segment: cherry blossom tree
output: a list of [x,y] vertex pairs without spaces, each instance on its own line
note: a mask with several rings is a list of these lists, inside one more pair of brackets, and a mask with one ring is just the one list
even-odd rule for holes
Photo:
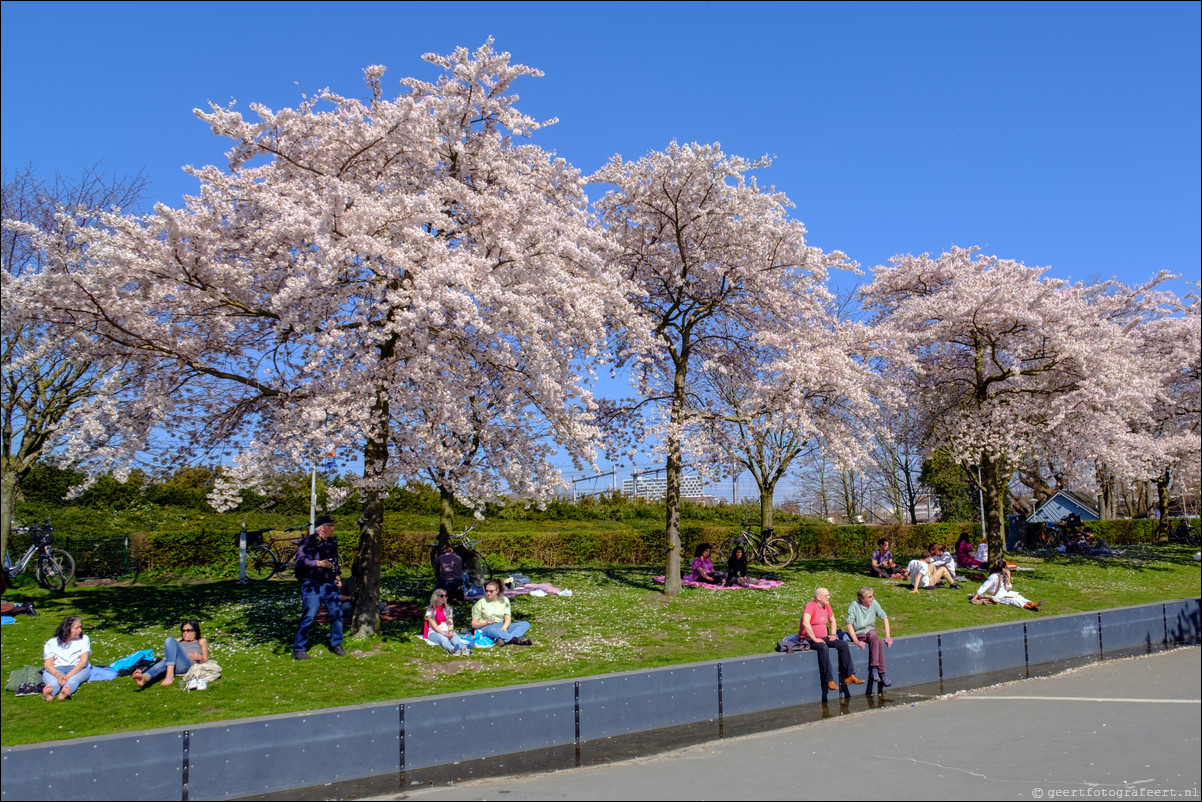
[[1167,537],[1170,524],[1168,514],[1170,492],[1178,476],[1189,466],[1197,466],[1202,459],[1202,306],[1196,291],[1174,304],[1174,313],[1161,315],[1145,322],[1139,327],[1138,364],[1155,382],[1156,388],[1149,415],[1133,425],[1140,454],[1145,457],[1147,468],[1139,478],[1151,478],[1155,483],[1157,494],[1156,504],[1160,514],[1158,532],[1161,537]]
[[1128,321],[1159,300],[1151,291],[1163,275],[1134,291],[1111,282],[1087,287],[1045,277],[1046,268],[1029,268],[1017,262],[978,255],[977,249],[954,249],[933,260],[929,255],[897,257],[876,269],[873,282],[862,290],[865,305],[907,350],[908,392],[923,412],[931,447],[947,447],[962,466],[980,468],[980,488],[985,496],[985,525],[991,557],[1003,554],[1003,499],[1016,466],[1052,438],[1069,461],[1088,455],[1108,454],[1107,462],[1117,469],[1122,454],[1130,458],[1126,423],[1145,414],[1153,388],[1150,377],[1135,368]]
[[[4,221],[0,247],[3,264],[2,319],[0,326],[0,448],[0,553],[6,553],[19,485],[38,461],[51,455],[70,432],[79,430],[79,419],[88,417],[92,401],[107,383],[111,391],[124,380],[120,367],[74,357],[68,349],[38,347],[46,328],[23,314],[10,290],[13,284],[40,272],[48,256],[32,233],[38,231],[56,242],[55,249],[69,245],[61,240],[71,226],[90,224],[101,211],[131,207],[140,201],[147,185],[143,175],[121,177],[110,175],[98,165],[83,171],[78,178],[55,177],[52,181],[39,176],[32,167],[4,173],[0,214]],[[60,215],[70,219],[70,226],[60,225]]]
[[[880,404],[888,399],[889,389],[869,367],[867,355],[873,350],[871,332],[859,325],[838,321],[828,308],[810,307],[808,320],[794,319],[795,330],[770,345],[775,336],[760,336],[757,348],[745,342],[731,348],[721,347],[701,367],[695,393],[697,408],[707,410],[694,422],[694,450],[709,465],[733,465],[736,472],[747,471],[756,483],[760,498],[760,530],[772,530],[776,484],[804,457],[822,448],[845,466],[853,466],[865,459],[870,432],[877,423]],[[754,358],[770,360],[767,364],[755,365]]]
[[[613,186],[595,205],[609,239],[610,257],[633,286],[631,301],[646,317],[652,347],[636,365],[634,376],[640,400],[631,407],[651,422],[651,432],[662,445],[666,464],[666,536],[668,543],[665,590],[670,596],[680,592],[680,492],[688,431],[721,414],[699,380],[697,370],[711,360],[734,364],[742,356],[780,376],[787,372],[787,360],[804,361],[808,324],[826,325],[830,296],[824,285],[829,267],[845,263],[842,253],[826,254],[806,244],[804,225],[788,216],[789,200],[770,188],[762,189],[746,174],[769,164],[767,158],[751,161],[723,153],[718,145],[673,144],[630,163],[617,156],[590,180]],[[808,370],[797,384],[778,392],[782,412],[801,410]]]
[[[68,253],[23,290],[33,308],[64,331],[85,332],[87,349],[160,366],[159,380],[139,389],[154,402],[133,410],[114,397],[115,459],[151,446],[154,433],[168,427],[177,459],[239,447],[217,495],[261,481],[277,470],[323,461],[328,447],[343,461],[361,458],[359,546],[353,569],[360,586],[353,623],[358,634],[376,632],[384,496],[396,483],[431,472],[455,477],[454,490],[467,504],[480,504],[502,484],[510,495],[538,499],[556,479],[543,438],[549,435],[576,460],[589,460],[597,433],[586,365],[610,352],[609,335],[628,309],[623,280],[611,275],[598,255],[579,172],[541,148],[518,142],[545,125],[519,112],[509,88],[516,78],[541,74],[492,50],[491,40],[478,50],[424,58],[444,71],[436,82],[404,78],[400,96],[384,100],[381,66],[365,70],[371,97],[366,101],[323,90],[282,111],[252,104],[253,120],[222,106],[196,114],[231,143],[227,167],[190,168],[201,189],[179,209],[160,206],[148,217],[108,217],[83,255]],[[464,441],[477,450],[465,467]]]

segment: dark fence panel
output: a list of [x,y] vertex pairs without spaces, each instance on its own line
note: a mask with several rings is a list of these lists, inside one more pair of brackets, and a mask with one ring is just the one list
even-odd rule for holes
[[107,736],[6,748],[0,761],[3,780],[0,799],[7,800],[157,800],[181,800],[185,735],[182,730],[162,730],[130,735]]
[[389,703],[292,715],[277,716],[198,726],[190,731],[189,769],[189,799],[224,799],[248,796],[289,788],[299,788],[399,771],[400,737],[398,704]]
[[1105,610],[1100,613],[1103,653],[1108,655],[1148,653],[1163,646],[1166,639],[1164,608],[1162,604],[1156,604],[1112,610]]
[[964,630],[940,633],[942,668],[942,678],[946,680],[1025,666],[1026,662],[1024,629],[1022,623],[1010,623]]
[[[896,638],[892,647],[885,647],[884,654],[888,676],[895,686],[912,686],[940,681],[940,670],[938,636],[931,634]],[[853,652],[856,656],[858,677],[867,680],[868,676],[868,654],[853,647]]]
[[68,536],[61,538],[62,547],[72,555],[76,566],[76,579],[109,578],[123,576],[131,571],[129,537],[108,537],[108,538]]
[[1164,605],[1167,628],[1167,636],[1170,643],[1198,645],[1202,640],[1202,599],[1191,599],[1168,602]]
[[579,686],[580,734],[581,741],[688,724],[718,718],[718,663],[710,663],[580,680]]
[[575,743],[574,686],[572,682],[483,691],[456,696],[430,698],[404,703],[405,747],[405,771],[455,762],[478,759]]
[[1087,613],[1044,618],[1034,618],[1026,622],[1028,657],[1029,663],[1035,664],[1088,657],[1101,658],[1100,625],[1096,614]]
[[732,716],[762,712],[817,701],[819,696],[816,678],[816,658],[812,652],[772,654],[760,657],[727,660],[722,662],[722,716]]

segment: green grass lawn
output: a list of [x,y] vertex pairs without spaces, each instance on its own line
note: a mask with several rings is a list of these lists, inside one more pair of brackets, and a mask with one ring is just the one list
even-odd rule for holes
[[[37,696],[19,698],[5,692],[0,708],[3,746],[453,692],[769,652],[780,637],[796,631],[801,610],[819,584],[829,587],[840,622],[858,587],[870,584],[890,618],[894,636],[1023,619],[1038,615],[1008,606],[968,605],[965,592],[943,589],[912,594],[896,580],[869,580],[861,571],[862,560],[812,560],[776,573],[787,584],[771,591],[688,589],[670,601],[652,579],[656,567],[594,567],[575,569],[521,567],[534,580],[573,590],[572,597],[518,597],[513,603],[516,616],[531,621],[534,647],[479,649],[469,658],[454,658],[416,639],[421,620],[386,622],[381,637],[345,641],[348,657],[336,658],[317,641],[310,661],[294,662],[289,653],[299,609],[298,585],[290,579],[247,585],[224,581],[160,584],[71,586],[64,595],[48,595],[26,580],[6,594],[6,600],[33,599],[42,615],[4,627],[0,661],[5,679],[13,669],[41,663],[41,646],[66,614],[80,614],[93,645],[92,663],[105,664],[139,649],[154,648],[161,657],[163,638],[177,635],[180,618],[198,618],[224,676],[202,693],[152,686],[139,694],[130,678],[86,684],[72,701],[47,703]],[[1046,599],[1043,616],[1199,596],[1199,567],[1186,547],[1133,547],[1121,558],[1017,557],[1035,571],[1015,573],[1015,588],[1031,599]],[[426,575],[396,573],[384,577],[384,598],[426,604],[432,580]],[[468,605],[456,607],[456,624],[467,626]],[[323,640],[327,629],[317,626],[312,635]]]

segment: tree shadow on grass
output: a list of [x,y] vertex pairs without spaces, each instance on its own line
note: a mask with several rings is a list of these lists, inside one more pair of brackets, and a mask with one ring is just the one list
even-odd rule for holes
[[[211,640],[215,637],[231,639],[253,647],[266,647],[279,654],[290,652],[300,614],[299,586],[295,581],[287,580],[241,584],[228,580],[199,584],[164,586],[117,586],[90,588],[86,592],[70,593],[57,604],[52,600],[38,605],[41,612],[53,616],[61,605],[64,615],[71,610],[85,619],[87,629],[133,635],[157,629],[173,635],[183,620],[193,618],[200,621],[203,634]],[[408,639],[420,625],[420,619],[381,620],[380,635],[384,640]],[[328,624],[317,623],[310,633],[311,643],[327,640]],[[385,598],[405,587],[404,583],[384,582]],[[142,648],[160,648],[161,642],[147,642]]]
[[1167,545],[1135,544],[1116,548],[1123,553],[1108,557],[1062,553],[1054,550],[1046,550],[1030,552],[1019,552],[1016,556],[1040,558],[1044,565],[1086,567],[1108,571],[1114,570],[1163,573],[1171,570],[1170,565],[1182,565],[1195,564],[1194,555],[1198,550],[1188,546],[1172,544]]

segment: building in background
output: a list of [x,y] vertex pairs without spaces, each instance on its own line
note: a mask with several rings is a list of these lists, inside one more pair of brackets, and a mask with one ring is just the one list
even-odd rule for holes
[[[624,495],[641,497],[649,499],[658,499],[666,496],[667,482],[667,477],[636,475],[632,478],[623,480],[622,489]],[[700,501],[705,497],[703,482],[700,476],[682,476],[681,481],[681,494],[683,498]]]

